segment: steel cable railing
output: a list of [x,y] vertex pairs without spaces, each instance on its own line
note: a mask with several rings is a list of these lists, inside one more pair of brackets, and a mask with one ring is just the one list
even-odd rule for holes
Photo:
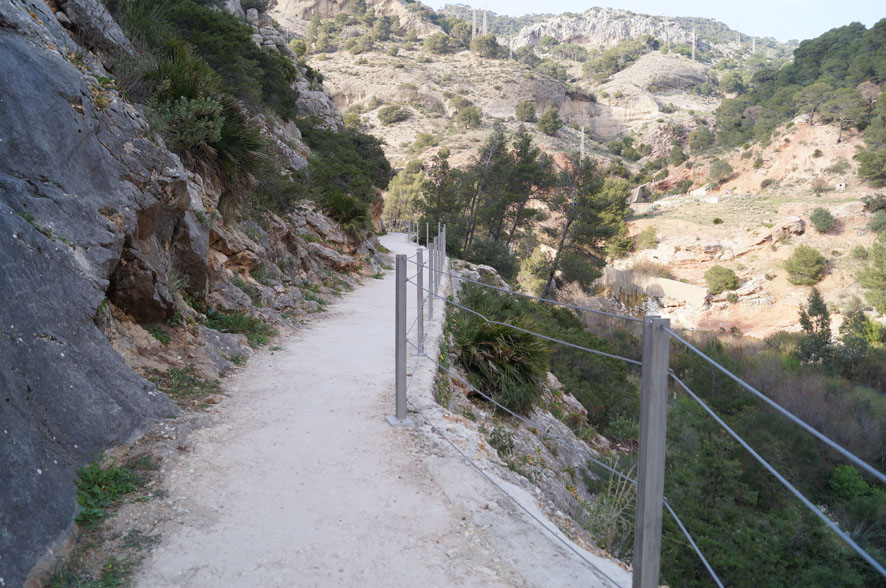
[[817,438],[831,448],[862,469],[882,482],[886,484],[886,475],[871,466],[783,407],[731,372],[673,331],[669,329],[665,329],[670,336],[707,361],[725,375],[743,387],[772,408]]
[[[589,348],[532,331],[507,323],[496,321],[485,316],[478,312],[464,306],[447,297],[443,297],[436,293],[426,289],[422,288],[432,296],[460,309],[469,313],[474,314],[488,323],[503,326],[559,344],[612,359],[623,361],[627,363],[640,366],[642,362],[635,360]],[[406,282],[418,286],[416,282],[407,279]]]
[[[652,323],[647,323],[646,319],[640,319],[546,299],[513,291],[505,288],[488,284],[447,271],[440,266],[445,266],[445,233],[442,252],[437,237],[429,247],[430,254],[427,265],[404,259],[404,271],[405,263],[413,263],[419,266],[417,273],[407,279],[405,271],[397,275],[406,283],[414,285],[421,294],[422,301],[427,300],[430,305],[435,298],[441,300],[446,304],[476,316],[489,324],[498,325],[544,339],[554,343],[642,367],[643,371],[644,403],[646,396],[647,377],[657,378],[657,373],[650,376],[643,362],[589,348],[532,331],[506,322],[496,321],[458,302],[450,297],[441,296],[437,291],[439,278],[448,277],[455,283],[459,281],[473,284],[510,295],[580,311],[644,324],[644,360],[649,352],[653,367],[648,369],[661,371],[660,380],[663,384],[656,384],[657,389],[664,395],[667,391],[667,381],[672,380],[700,405],[710,416],[798,499],[860,556],[879,573],[886,578],[886,569],[869,554],[856,543],[819,509],[807,499],[776,470],[757,453],[709,407],[675,375],[668,365],[669,350],[665,340],[675,339],[705,360],[714,368],[722,373],[807,432],[857,466],[880,481],[886,483],[886,475],[865,462],[728,370],[671,329],[668,321],[653,317]],[[430,360],[436,367],[453,379],[459,381],[481,397],[531,427],[532,422],[497,402],[489,395],[484,393],[465,379],[417,347],[410,341],[405,342],[418,350],[416,354]],[[673,518],[715,583],[722,588],[723,584],[685,526],[667,500],[663,498],[659,489],[659,507],[667,510]],[[625,475],[601,461],[590,457],[590,462],[637,486],[637,481]],[[423,271],[426,266],[430,273],[431,278],[428,289],[413,280]],[[646,574],[642,574],[645,579],[640,581],[642,586],[650,586],[654,585]],[[648,407],[643,410],[657,410],[666,411],[666,402],[653,408]],[[649,418],[658,418],[661,426],[665,419],[663,411],[660,416],[655,415]],[[656,332],[665,339],[655,344]],[[643,434],[645,429],[641,426],[641,455],[642,457]],[[647,349],[646,336],[650,336],[650,348]],[[638,534],[640,529],[639,505],[638,507]],[[664,444],[664,437],[661,436],[659,443]],[[659,428],[657,434],[662,435],[663,429]],[[658,573],[656,569],[654,577],[657,582]],[[658,459],[663,463],[663,453]],[[655,359],[657,352],[662,359]],[[637,555],[642,561],[644,555]],[[641,464],[641,482],[643,469]],[[663,471],[656,475],[663,476]],[[711,372],[712,379],[715,371]],[[637,570],[635,561],[635,574]],[[648,478],[645,484],[649,484]]]
[[[430,267],[430,271],[449,277],[452,280],[462,281],[474,284],[490,289],[506,293],[514,296],[541,302],[555,306],[563,307],[607,317],[616,318],[638,323],[642,323],[642,319],[625,315],[617,314],[554,300],[535,296],[488,284],[438,269]],[[406,260],[415,265],[415,261]]]
[[[483,392],[468,381],[442,364],[434,358],[422,351],[417,353],[428,359],[439,369],[444,372],[450,377],[460,382],[472,391],[529,427],[534,429],[535,423],[498,402],[491,396]],[[668,505],[668,510],[683,533],[689,541],[691,546],[718,586],[723,587],[718,577],[674,510]],[[586,458],[592,463],[636,486],[637,481],[592,456]],[[566,442],[555,435],[545,435],[550,438],[560,442]],[[407,340],[407,344],[417,349],[413,343]]]
[[845,542],[860,556],[886,578],[886,569],[863,549],[844,532],[827,516],[809,500],[758,453],[742,438],[679,378],[671,371],[670,378],[677,384],[731,436],[786,488]]

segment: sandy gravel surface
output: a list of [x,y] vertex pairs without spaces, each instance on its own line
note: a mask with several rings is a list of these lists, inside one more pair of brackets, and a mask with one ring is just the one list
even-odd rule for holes
[[[560,545],[443,442],[420,413],[415,413],[416,427],[392,428],[384,418],[393,412],[393,271],[382,280],[366,279],[362,285],[329,307],[329,312],[281,344],[281,352],[260,354],[225,386],[231,397],[224,405],[218,425],[192,433],[191,450],[167,466],[166,490],[179,507],[176,516],[160,525],[161,539],[134,578],[139,587],[206,586],[350,586],[359,587],[498,586],[612,586],[596,571]],[[420,365],[409,358],[411,402],[432,420],[445,417],[445,411],[433,409],[429,395],[434,371],[427,360]],[[629,574],[607,559],[597,558],[598,567],[624,587],[630,583]],[[390,234],[381,241],[395,253],[415,252],[402,234]],[[528,492],[501,481],[528,508],[541,515],[535,500]],[[438,319],[428,332],[433,347],[441,329]],[[410,324],[415,313],[414,297],[409,303]]]

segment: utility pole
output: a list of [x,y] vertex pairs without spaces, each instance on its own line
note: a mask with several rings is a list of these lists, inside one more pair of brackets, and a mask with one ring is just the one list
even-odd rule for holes
[[692,32],[692,60],[695,60],[696,56],[696,31],[695,27],[693,27]]
[[737,31],[737,42],[740,47],[741,44],[741,35],[740,31]]
[[476,37],[477,29],[477,12],[475,8],[472,8],[472,30],[471,37],[472,39]]
[[756,52],[756,39],[754,38],[752,38],[752,54],[755,54]]
[[488,11],[486,7],[484,2],[483,13],[483,21],[482,26],[483,34],[484,36],[488,34]]
[[665,23],[664,24],[665,30],[666,44],[668,52],[670,52],[671,47],[670,45],[669,24],[669,19],[665,19]]

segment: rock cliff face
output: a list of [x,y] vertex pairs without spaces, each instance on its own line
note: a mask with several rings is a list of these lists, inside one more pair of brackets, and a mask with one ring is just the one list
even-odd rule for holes
[[[636,39],[648,34],[658,39],[666,40],[669,35],[671,44],[692,43],[692,31],[686,29],[678,23],[672,22],[668,23],[664,17],[634,14],[628,11],[611,8],[599,8],[595,7],[578,16],[561,15],[552,17],[542,22],[523,27],[511,42],[511,47],[515,49],[525,46],[536,46],[544,36],[550,36],[562,43],[571,43],[594,46],[610,46],[627,39]],[[699,40],[699,47],[703,46]]]
[[[305,23],[317,15],[323,18],[332,18],[342,12],[346,12],[349,8],[350,0],[278,0],[277,4],[272,10],[272,15],[285,27],[294,32],[299,33],[305,29]],[[440,27],[422,18],[415,12],[409,9],[410,4],[402,0],[369,0],[365,3],[370,9],[374,9],[378,15],[398,18],[404,30],[414,29],[417,35],[421,37],[441,31]],[[415,5],[420,3],[410,3]]]
[[[181,355],[165,354],[140,325],[159,322],[188,311],[180,294],[191,293],[219,309],[240,310],[252,305],[249,296],[232,284],[235,278],[252,283],[268,320],[315,311],[318,302],[306,300],[299,287],[321,290],[324,271],[357,271],[374,251],[372,243],[354,240],[307,204],[284,219],[267,212],[256,226],[223,224],[216,211],[220,191],[184,167],[153,133],[140,110],[126,101],[105,81],[112,77],[107,68],[135,49],[98,0],[70,0],[48,4],[42,0],[0,0],[0,203],[0,444],[0,586],[20,586],[33,565],[66,533],[76,513],[74,477],[78,468],[96,459],[102,450],[136,439],[153,420],[175,414],[179,409],[145,377],[188,356],[213,377],[234,367],[224,355],[249,354],[242,335],[221,334],[199,324],[179,329]],[[265,133],[277,142],[285,168],[298,169],[307,165],[308,151],[293,124],[264,121]],[[338,128],[342,119],[321,87],[307,83],[299,105]],[[263,284],[254,283],[248,271],[265,267]]]

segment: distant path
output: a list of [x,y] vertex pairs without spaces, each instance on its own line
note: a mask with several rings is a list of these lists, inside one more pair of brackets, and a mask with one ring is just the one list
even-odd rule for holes
[[[134,578],[139,587],[326,586],[419,588],[461,586],[597,586],[582,564],[533,526],[451,451],[445,454],[415,431],[390,427],[383,418],[393,412],[393,271],[382,280],[369,279],[284,343],[281,352],[258,354],[242,372],[225,383],[231,396],[222,406],[220,425],[195,432],[188,440],[192,450],[168,465],[167,490],[180,509],[178,519],[160,524],[161,539]],[[400,233],[383,237],[381,242],[395,253],[414,253],[415,247]],[[483,522],[504,517],[507,524]],[[421,385],[430,386],[427,373]]]

